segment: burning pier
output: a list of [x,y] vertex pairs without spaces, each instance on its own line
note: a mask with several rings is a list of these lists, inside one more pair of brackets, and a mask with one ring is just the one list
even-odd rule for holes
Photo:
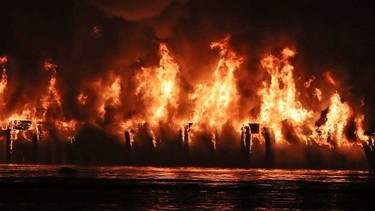
[[[57,65],[50,58],[43,62],[45,82],[49,81],[39,95],[24,105],[18,105],[14,110],[4,111],[2,124],[7,124],[4,130],[5,163],[61,163],[151,165],[178,165],[298,168],[350,168],[347,163],[355,163],[353,168],[363,167],[363,149],[357,150],[361,139],[369,161],[373,160],[373,142],[365,143],[368,139],[363,128],[364,116],[340,96],[341,88],[331,72],[325,72],[321,77],[312,75],[307,78],[300,77],[295,81],[293,66],[291,60],[296,54],[295,50],[286,47],[277,55],[267,54],[260,62],[260,72],[262,80],[249,83],[250,78],[249,71],[240,66],[247,61],[231,48],[230,35],[221,40],[210,44],[210,48],[217,52],[217,60],[211,60],[213,69],[201,71],[206,73],[197,80],[193,80],[174,59],[166,43],[160,43],[158,53],[159,63],[130,65],[136,69],[127,71],[109,71],[83,82],[76,92],[59,90],[66,80],[59,80],[64,75],[59,73]],[[0,82],[0,97],[4,96],[8,84],[6,67],[7,57],[0,57],[0,61],[3,71]],[[305,80],[301,85],[295,83]],[[323,90],[329,85],[328,91]],[[239,88],[247,87],[244,91]]]

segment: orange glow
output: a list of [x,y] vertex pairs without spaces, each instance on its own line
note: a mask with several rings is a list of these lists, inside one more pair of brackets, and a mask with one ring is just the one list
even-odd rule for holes
[[191,122],[206,123],[211,127],[220,128],[227,120],[230,117],[228,108],[237,96],[237,92],[235,84],[235,80],[233,74],[236,69],[238,69],[243,59],[235,54],[228,46],[229,37],[226,37],[223,41],[211,44],[211,48],[219,48],[221,57],[216,67],[212,81],[209,83],[198,84],[191,98],[195,103],[195,108],[194,115]]
[[[233,109],[236,105],[239,96],[238,95],[236,87],[236,81],[234,77],[234,71],[238,69],[243,59],[234,52],[229,46],[229,35],[223,41],[212,43],[210,47],[220,49],[220,57],[212,78],[210,82],[198,84],[195,88],[194,93],[192,93],[191,98],[195,105],[195,109],[191,120],[194,124],[194,130],[201,129],[200,127],[209,127],[205,128],[213,131],[220,130],[224,123],[228,121],[235,114]],[[213,134],[212,139],[214,146],[216,146],[217,135]]]
[[311,78],[309,78],[309,80],[304,83],[304,85],[306,88],[310,88],[312,82],[316,79],[315,76],[311,76]]
[[84,94],[82,92],[78,95],[77,99],[78,101],[81,105],[85,105],[87,100],[88,96]]
[[356,129],[355,133],[357,138],[362,141],[366,141],[370,138],[364,134],[363,123],[363,122],[365,118],[366,117],[362,114],[358,115],[357,115],[355,119]]
[[[342,102],[339,93],[317,86],[316,76],[311,76],[307,81],[301,82],[295,78],[295,69],[290,60],[296,55],[296,51],[290,48],[283,48],[278,55],[267,55],[260,61],[261,67],[265,74],[264,80],[253,84],[250,91],[256,94],[250,98],[245,98],[237,88],[241,86],[238,82],[242,71],[250,71],[242,68],[243,58],[230,46],[230,35],[221,40],[210,44],[210,48],[218,51],[217,62],[210,70],[208,66],[206,71],[212,74],[196,83],[185,80],[179,71],[183,71],[173,57],[173,51],[170,51],[164,42],[159,45],[159,63],[153,66],[137,67],[133,74],[110,70],[102,77],[97,77],[82,86],[80,90],[74,90],[75,95],[71,100],[78,104],[80,112],[89,109],[88,119],[84,120],[74,117],[74,113],[65,107],[62,101],[70,97],[65,90],[58,90],[63,80],[59,80],[58,67],[50,58],[44,61],[40,67],[46,71],[42,73],[48,76],[38,93],[22,105],[11,109],[8,113],[1,111],[1,127],[5,128],[19,120],[28,120],[32,122],[30,129],[38,130],[38,124],[51,123],[58,134],[71,140],[82,125],[87,124],[105,128],[108,132],[123,136],[124,131],[131,131],[132,144],[139,124],[148,123],[147,131],[155,147],[161,139],[164,127],[177,133],[181,128],[182,142],[187,138],[194,144],[201,133],[210,137],[214,149],[220,146],[219,141],[223,133],[223,127],[229,126],[239,130],[241,126],[251,122],[260,123],[260,128],[267,127],[273,130],[277,144],[288,142],[285,128],[291,126],[293,130],[293,137],[304,143],[311,141],[321,144],[339,147],[350,144],[345,135],[346,126],[351,117],[355,115],[348,102]],[[0,96],[5,102],[8,83],[6,67],[7,57],[0,57],[2,72],[0,83]],[[355,117],[356,135],[359,140],[367,140],[362,124],[365,117],[361,114]],[[334,79],[330,72],[324,72],[323,77],[338,90],[343,90]],[[93,27],[93,33],[100,33],[100,28]],[[250,111],[248,106],[256,109]],[[262,77],[254,76],[258,80]],[[303,87],[299,91],[296,87]],[[86,118],[86,114],[79,118]],[[236,142],[240,139],[231,141]]]
[[143,99],[144,103],[148,107],[146,112],[143,116],[143,118],[146,122],[150,122],[151,127],[157,126],[160,121],[165,121],[173,114],[173,110],[177,108],[177,97],[179,90],[176,85],[177,75],[179,71],[179,66],[170,55],[170,53],[166,45],[162,43],[159,48],[160,57],[161,55],[159,66],[155,68],[142,68],[136,76],[136,78],[139,84],[136,91],[136,95]]
[[4,93],[8,82],[7,79],[7,74],[5,66],[7,62],[7,58],[5,55],[4,57],[0,57],[0,64],[2,67],[2,72],[0,84],[0,96]]
[[57,78],[56,80],[57,72],[57,65],[53,64],[51,59],[48,60],[44,62],[44,67],[46,71],[52,71],[52,75],[49,81],[48,91],[47,94],[41,97],[41,101],[43,110],[43,119],[46,120],[46,116],[47,112],[52,106],[61,107],[61,98],[60,94],[57,89],[56,86]]
[[351,116],[352,112],[348,104],[341,102],[341,98],[337,92],[331,97],[329,105],[329,110],[327,114],[327,120],[324,125],[320,126],[319,129],[321,133],[321,137],[325,140],[336,142],[337,145],[340,146],[348,144],[348,141],[344,135],[344,128],[346,125],[348,120]]
[[272,55],[266,56],[261,62],[262,66],[267,72],[271,78],[271,82],[263,82],[263,87],[258,93],[262,101],[259,118],[259,122],[274,129],[276,141],[278,142],[282,141],[282,121],[289,120],[298,130],[312,116],[312,112],[305,109],[298,99],[299,93],[296,89],[293,74],[294,67],[290,63],[288,59],[296,54],[290,49],[287,48],[282,50],[280,59]]
[[336,82],[333,77],[331,73],[332,72],[324,72],[323,75],[328,82],[333,85],[336,85]]
[[319,88],[315,88],[313,95],[313,97],[316,97],[320,102],[322,99],[322,92]]

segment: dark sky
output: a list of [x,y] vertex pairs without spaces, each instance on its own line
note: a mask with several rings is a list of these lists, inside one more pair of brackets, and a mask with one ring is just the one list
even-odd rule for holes
[[[374,14],[375,4],[371,1],[323,1],[301,0],[273,1],[191,0],[165,1],[147,0],[143,1],[59,0],[33,0],[27,1],[10,0],[1,2],[0,17],[0,55],[7,55],[9,59],[8,69],[10,81],[17,81],[16,88],[12,93],[11,100],[16,102],[20,96],[32,92],[29,86],[40,87],[45,79],[39,71],[42,61],[51,57],[60,69],[60,87],[67,105],[66,111],[67,115],[78,116],[79,112],[71,102],[82,82],[99,77],[109,68],[118,66],[119,62],[127,67],[156,64],[158,60],[156,51],[158,41],[164,41],[168,43],[188,80],[193,80],[195,70],[200,68],[210,54],[207,47],[197,50],[202,46],[209,46],[210,42],[221,39],[227,35],[232,35],[231,44],[239,54],[245,58],[244,67],[250,76],[258,73],[260,59],[266,52],[277,52],[285,46],[292,46],[298,53],[294,64],[304,78],[314,75],[319,79],[324,71],[331,71],[340,84],[339,91],[345,100],[358,107],[360,99],[364,98],[366,105],[364,109],[368,116],[368,125],[375,125],[371,116],[375,108],[375,86],[373,81],[375,62],[374,50],[375,44]],[[99,26],[101,30],[99,39],[91,35],[93,26]],[[248,93],[247,87],[243,85],[243,94]]]

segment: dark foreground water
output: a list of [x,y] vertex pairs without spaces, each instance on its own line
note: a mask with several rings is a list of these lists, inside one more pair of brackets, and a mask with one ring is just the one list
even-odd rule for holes
[[130,209],[220,209],[278,208],[347,209],[372,209],[375,205],[375,175],[364,171],[301,170],[233,169],[207,168],[165,168],[143,167],[73,167],[80,170],[78,174],[61,175],[58,170],[63,166],[17,165],[0,165],[0,209],[82,209],[87,210]]

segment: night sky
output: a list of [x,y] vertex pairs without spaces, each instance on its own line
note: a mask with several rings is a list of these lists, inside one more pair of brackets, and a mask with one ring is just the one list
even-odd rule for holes
[[[258,95],[255,89],[266,77],[260,67],[260,60],[265,54],[278,52],[286,46],[297,50],[297,56],[291,60],[296,69],[295,74],[296,80],[303,82],[314,74],[318,84],[324,84],[324,72],[330,71],[337,82],[337,87],[325,87],[329,90],[337,90],[344,101],[348,102],[355,111],[366,114],[365,127],[369,132],[374,131],[375,91],[374,75],[375,65],[375,39],[374,16],[375,4],[371,1],[315,1],[309,0],[281,1],[183,0],[170,1],[146,0],[141,1],[99,0],[53,0],[10,0],[1,2],[0,17],[0,56],[6,55],[8,59],[7,66],[10,90],[6,96],[7,100],[6,111],[10,112],[16,107],[26,102],[28,97],[47,85],[49,78],[41,69],[45,60],[51,59],[58,67],[58,88],[61,92],[63,103],[63,112],[68,119],[73,118],[83,121],[90,119],[93,112],[88,108],[83,112],[74,101],[80,90],[91,91],[83,84],[101,78],[106,81],[108,70],[126,78],[132,76],[137,69],[144,66],[154,66],[158,64],[158,42],[166,42],[181,69],[181,78],[185,79],[186,91],[192,87],[189,83],[195,83],[205,78],[208,66],[217,61],[217,53],[209,48],[210,43],[231,35],[230,44],[238,54],[244,58],[238,78],[237,89],[247,106]],[[125,117],[132,116],[138,102],[129,102],[123,108]],[[111,117],[98,123],[102,128],[111,127]],[[250,115],[258,111],[250,105],[245,112]],[[129,81],[128,88],[132,90],[134,85]],[[360,106],[362,98],[365,103],[364,107]]]

